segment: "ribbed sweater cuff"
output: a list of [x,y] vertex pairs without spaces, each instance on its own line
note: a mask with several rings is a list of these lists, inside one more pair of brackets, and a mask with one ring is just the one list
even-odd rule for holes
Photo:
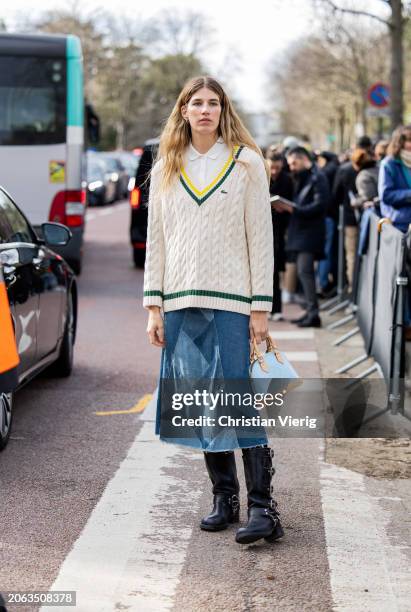
[[158,306],[161,308],[163,305],[163,299],[162,295],[144,295],[143,300],[143,307],[147,308],[149,306]]
[[251,305],[251,311],[266,311],[271,312],[272,308],[272,299],[270,300],[254,300],[253,298]]

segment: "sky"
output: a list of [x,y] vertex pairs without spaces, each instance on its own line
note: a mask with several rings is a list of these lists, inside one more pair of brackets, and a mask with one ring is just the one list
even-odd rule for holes
[[[262,112],[270,110],[275,105],[267,96],[267,69],[275,57],[284,52],[290,42],[312,30],[311,0],[249,0],[244,3],[232,0],[206,0],[202,2],[193,2],[193,0],[152,0],[143,2],[128,0],[82,0],[81,7],[89,12],[93,7],[98,7],[134,18],[139,14],[144,19],[153,17],[166,8],[175,7],[181,10],[188,9],[205,14],[209,19],[210,25],[215,29],[214,44],[202,54],[210,74],[220,74],[229,52],[237,68],[230,73],[229,92],[239,98],[246,112]],[[31,16],[49,9],[65,6],[58,0],[14,0],[9,8],[2,7],[1,13],[8,25],[11,24],[16,11],[24,14],[30,11]]]

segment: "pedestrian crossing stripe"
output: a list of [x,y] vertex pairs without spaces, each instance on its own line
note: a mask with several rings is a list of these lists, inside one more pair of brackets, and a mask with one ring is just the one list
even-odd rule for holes
[[153,397],[152,394],[146,394],[132,407],[129,409],[125,409],[105,411],[98,411],[93,414],[100,416],[104,416],[122,414],[134,414],[143,412],[146,407]]
[[206,187],[202,190],[199,190],[193,183],[188,176],[184,168],[181,169],[180,180],[181,183],[187,192],[199,206],[204,202],[222,185],[233,169],[235,165],[235,160],[238,159],[240,153],[243,148],[242,146],[235,146],[224,166],[215,179]]

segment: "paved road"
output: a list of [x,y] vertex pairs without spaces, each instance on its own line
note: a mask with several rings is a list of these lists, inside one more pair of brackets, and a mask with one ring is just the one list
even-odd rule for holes
[[[89,212],[84,272],[80,278],[79,323],[73,376],[67,380],[40,378],[18,393],[12,439],[0,459],[1,514],[0,531],[0,591],[76,590],[79,612],[175,610],[179,612],[228,610],[246,612],[265,610],[297,611],[362,610],[378,611],[411,610],[411,589],[409,520],[411,504],[410,481],[380,481],[326,462],[323,440],[276,440],[275,449],[276,474],[273,481],[287,537],[273,545],[264,543],[242,547],[234,542],[235,527],[215,535],[199,530],[199,519],[210,507],[210,488],[200,453],[161,443],[153,435],[154,403],[150,396],[156,386],[160,352],[146,342],[146,314],[141,305],[143,272],[132,267],[128,241],[128,206],[124,203]],[[277,324],[272,331],[301,374],[311,378],[321,375],[315,337],[309,329],[297,331],[288,324]],[[10,606],[9,610],[30,611],[39,607]],[[242,520],[245,516],[244,484],[242,488]]]

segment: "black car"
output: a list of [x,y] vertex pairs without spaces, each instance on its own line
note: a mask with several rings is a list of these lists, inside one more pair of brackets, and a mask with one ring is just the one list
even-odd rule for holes
[[[0,261],[7,291],[20,361],[17,372],[19,389],[46,367],[55,376],[69,376],[72,370],[73,360],[73,346],[75,341],[77,314],[77,286],[74,272],[61,256],[53,251],[51,247],[67,245],[71,237],[71,231],[65,226],[58,223],[43,223],[41,227],[42,231],[42,238],[38,237],[27,219],[5,190],[0,187]],[[9,439],[12,421],[13,393],[0,393],[0,451],[5,447]]]
[[138,267],[144,266],[145,260],[147,232],[148,202],[150,182],[149,175],[156,156],[159,142],[158,139],[153,139],[146,142],[137,168],[134,186],[130,193],[131,220],[130,227],[130,237],[134,264]]
[[112,180],[115,182],[116,188],[115,199],[120,200],[128,197],[129,193],[128,188],[129,177],[125,168],[122,162],[115,152],[102,152],[98,155],[105,163],[108,171],[111,175]]
[[[138,153],[129,151],[117,151],[116,154],[120,160],[124,167],[127,173],[128,179],[128,192],[130,192],[133,186],[135,181],[135,177],[141,154],[142,153]],[[127,198],[129,197],[129,193],[127,193]]]
[[97,206],[112,203],[116,197],[116,183],[113,182],[110,177],[110,173],[107,173],[105,163],[95,154],[89,154],[87,156],[87,188],[88,196],[87,201],[90,206]]

